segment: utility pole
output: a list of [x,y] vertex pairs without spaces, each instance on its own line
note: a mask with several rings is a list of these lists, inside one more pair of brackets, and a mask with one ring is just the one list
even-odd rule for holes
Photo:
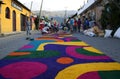
[[32,7],[33,1],[31,1],[30,10],[31,11],[29,17],[30,15],[30,26],[32,30],[32,13],[31,15],[32,11]]
[[67,17],[67,7],[65,7],[65,11],[64,18],[64,23],[66,23]]
[[40,9],[38,17],[38,26],[39,28],[40,17],[41,19],[41,14],[42,10],[43,0],[41,2],[41,4]]
[[65,18],[66,20],[67,16],[67,14],[66,16],[67,12],[65,9],[64,19]]
[[32,7],[33,1],[31,1],[30,11],[31,10],[32,12]]

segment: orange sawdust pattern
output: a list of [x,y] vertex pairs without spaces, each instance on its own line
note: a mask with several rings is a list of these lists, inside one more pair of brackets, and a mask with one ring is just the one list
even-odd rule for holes
[[64,42],[64,40],[57,39],[50,37],[43,37],[41,38],[36,38],[36,40],[54,40],[58,42]]
[[42,39],[53,39],[53,37],[38,37],[40,38],[35,38],[39,40]]
[[29,52],[13,52],[8,55],[10,56],[20,56],[32,54]]
[[59,35],[59,37],[68,37],[73,35],[67,34],[62,34],[64,35]]
[[71,58],[69,57],[62,57],[58,59],[57,58],[57,62],[61,64],[69,64],[75,61]]

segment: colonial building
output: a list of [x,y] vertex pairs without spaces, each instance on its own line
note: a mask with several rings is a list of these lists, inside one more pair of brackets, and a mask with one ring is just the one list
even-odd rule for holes
[[78,16],[79,14],[82,18],[84,16],[85,17],[89,19],[89,20],[93,20],[96,21],[99,26],[101,26],[100,21],[99,21],[101,17],[102,11],[104,9],[104,5],[109,1],[105,0],[105,3],[104,0],[88,0],[86,4],[78,11]]
[[29,19],[31,19],[31,26],[33,30],[34,27],[32,23],[32,19],[31,14],[32,16],[31,10],[26,7],[21,3],[17,0],[0,0],[0,34],[11,33],[25,31],[26,26],[25,28],[25,22],[26,18]]
[[[100,28],[102,27],[100,21],[102,13],[105,8],[105,5],[108,5],[109,3],[113,3],[113,5],[115,5],[118,9],[119,12],[120,8],[120,0],[87,0],[87,3],[79,9],[77,15],[81,16],[81,18],[89,18],[87,19],[96,21]],[[109,11],[109,6],[107,9],[108,13]],[[120,16],[119,14],[118,17]]]

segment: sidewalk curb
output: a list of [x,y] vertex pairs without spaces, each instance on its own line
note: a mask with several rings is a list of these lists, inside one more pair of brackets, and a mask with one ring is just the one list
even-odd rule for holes
[[10,33],[1,33],[0,36],[1,37],[9,36],[19,34],[23,33],[21,32],[14,32]]

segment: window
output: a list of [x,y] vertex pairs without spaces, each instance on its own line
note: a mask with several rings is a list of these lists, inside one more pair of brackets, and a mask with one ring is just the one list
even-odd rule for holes
[[10,19],[10,10],[7,6],[5,13],[6,13],[5,16],[6,18]]

